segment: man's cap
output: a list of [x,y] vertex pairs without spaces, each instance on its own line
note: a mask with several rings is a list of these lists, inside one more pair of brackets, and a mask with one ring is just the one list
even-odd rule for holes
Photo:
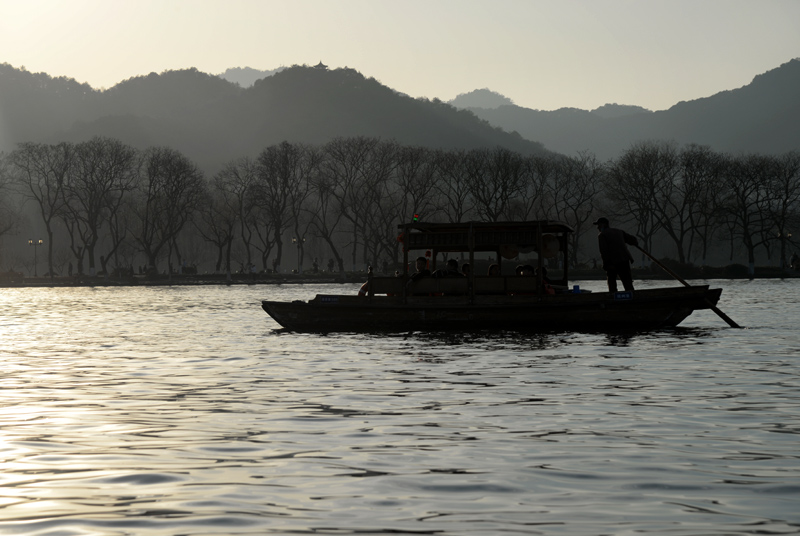
[[601,217],[592,223],[592,225],[597,225],[602,224],[609,225],[609,221],[608,219],[604,217]]

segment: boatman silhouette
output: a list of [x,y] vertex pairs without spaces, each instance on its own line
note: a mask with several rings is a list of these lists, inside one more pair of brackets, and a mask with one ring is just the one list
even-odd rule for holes
[[597,226],[599,232],[598,237],[599,248],[603,263],[602,267],[606,272],[609,292],[617,292],[617,277],[621,280],[625,291],[634,291],[631,270],[631,265],[634,261],[633,257],[627,247],[628,244],[638,247],[638,240],[633,236],[620,229],[611,228],[608,219],[601,217],[592,223]]

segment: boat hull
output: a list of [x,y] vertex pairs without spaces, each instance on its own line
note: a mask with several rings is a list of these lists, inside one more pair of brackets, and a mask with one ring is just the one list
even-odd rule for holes
[[676,326],[694,311],[714,307],[720,298],[721,289],[709,289],[707,285],[671,288],[638,290],[632,293],[593,293],[520,296],[477,296],[472,303],[467,296],[418,296],[400,297],[384,296],[364,297],[345,295],[319,295],[312,300],[288,302],[262,301],[262,307],[278,324],[289,330],[301,332],[397,332],[435,330],[456,330],[461,331],[486,329],[537,330],[592,330],[650,329]]

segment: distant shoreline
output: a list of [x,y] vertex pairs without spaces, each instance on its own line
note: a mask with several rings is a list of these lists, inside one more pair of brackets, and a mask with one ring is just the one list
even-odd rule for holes
[[[365,272],[347,272],[343,275],[322,273],[286,274],[231,274],[230,278],[225,274],[179,275],[159,275],[155,276],[137,275],[126,277],[83,276],[31,277],[10,277],[0,273],[0,288],[73,287],[185,286],[283,285],[328,284],[352,284],[363,283],[368,278]],[[719,279],[742,280],[750,279],[746,273],[725,273],[725,269],[703,270],[693,270],[675,271],[684,279]],[[782,270],[775,267],[756,268],[756,279],[791,279],[800,278],[800,271]],[[605,280],[605,273],[600,270],[573,270],[568,273],[570,281]],[[641,269],[634,269],[634,280],[675,280],[671,275]]]

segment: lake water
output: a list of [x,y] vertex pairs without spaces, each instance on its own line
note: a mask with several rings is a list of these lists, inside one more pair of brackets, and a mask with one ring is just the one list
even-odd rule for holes
[[[673,535],[796,534],[800,532],[800,281],[711,281],[724,289],[719,307],[747,329],[733,330],[709,310],[695,313],[678,329],[632,334],[489,334],[319,335],[286,333],[260,309],[260,299],[306,299],[318,292],[356,292],[358,285],[0,289],[0,534],[50,535],[379,534],[493,535],[502,534],[600,535],[667,534]],[[602,291],[603,281],[580,281],[580,287]]]

